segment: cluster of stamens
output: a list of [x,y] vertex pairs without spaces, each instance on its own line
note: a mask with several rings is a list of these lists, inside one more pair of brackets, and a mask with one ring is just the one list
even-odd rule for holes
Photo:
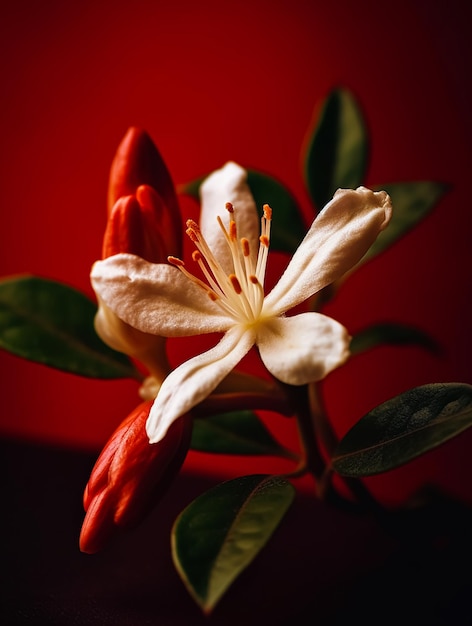
[[181,259],[169,255],[168,262],[175,266],[195,284],[205,291],[210,299],[216,303],[227,313],[239,321],[243,318],[250,323],[255,322],[260,314],[264,298],[264,281],[269,248],[272,211],[269,205],[264,205],[261,220],[261,232],[257,257],[251,252],[249,239],[243,237],[239,239],[235,210],[232,204],[228,202],[225,207],[231,217],[227,229],[219,215],[217,219],[229,248],[233,269],[233,273],[227,274],[210,249],[198,225],[192,220],[186,220],[187,234],[196,247],[192,255],[193,260],[198,264],[206,282],[196,277],[186,269],[185,264]]

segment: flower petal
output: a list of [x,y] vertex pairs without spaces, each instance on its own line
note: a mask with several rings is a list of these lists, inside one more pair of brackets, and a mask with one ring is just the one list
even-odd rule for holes
[[187,336],[215,332],[225,332],[233,322],[221,312],[217,305],[196,285],[175,267],[165,264],[152,264],[138,257],[127,254],[120,254],[94,264],[91,274],[92,284],[99,298],[121,319],[133,327],[143,332],[168,337]]
[[237,326],[230,329],[215,347],[185,362],[172,372],[164,381],[152,408],[146,425],[146,429],[151,443],[156,443],[164,437],[170,425],[178,418],[191,409],[208,396],[246,354],[254,344],[255,333]]
[[226,241],[217,222],[217,216],[221,217],[223,223],[227,226],[229,222],[229,214],[225,207],[227,202],[232,203],[235,209],[235,220],[237,224],[239,237],[248,238],[252,252],[256,257],[259,246],[258,239],[260,228],[260,223],[255,203],[247,183],[247,171],[233,162],[228,162],[224,167],[212,173],[201,185],[200,192],[202,205],[200,221],[200,227],[205,238],[216,258],[228,274],[232,272],[231,258]]
[[292,385],[300,385],[321,380],[331,371],[346,361],[349,355],[349,336],[346,329],[336,321],[324,315],[317,313],[304,313],[293,317],[276,318],[262,325],[258,331],[256,342],[260,352],[261,359],[269,371],[278,379],[285,383]]
[[390,219],[392,210],[389,196],[384,192],[373,192],[362,186],[355,190],[338,190],[331,201],[318,215],[278,283],[265,299],[264,312],[268,314],[279,315],[300,303],[337,279],[350,269],[359,261],[376,239],[380,231],[386,227]]

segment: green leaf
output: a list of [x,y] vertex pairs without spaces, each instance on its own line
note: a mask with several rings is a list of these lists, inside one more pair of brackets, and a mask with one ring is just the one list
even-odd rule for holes
[[358,267],[366,261],[380,254],[417,225],[425,217],[430,213],[445,193],[449,190],[449,186],[443,183],[430,181],[416,181],[418,182],[391,183],[378,188],[386,191],[391,197],[393,209],[392,218],[387,228],[381,232],[372,246],[357,266]]
[[332,91],[324,102],[318,123],[308,143],[305,159],[304,174],[307,188],[316,207],[320,210],[329,202],[338,188],[357,188],[363,182],[367,165],[369,147],[368,142],[368,137],[362,114],[353,96],[349,91],[340,88]]
[[65,371],[83,376],[108,379],[130,377],[136,378],[138,373],[127,357],[108,348],[96,335],[93,324],[97,306],[80,292],[60,283],[32,276],[22,276],[0,281],[0,347],[20,357]]
[[297,202],[285,186],[272,177],[254,170],[248,170],[248,183],[259,210],[266,203],[270,205],[273,210],[273,219],[271,225],[271,237],[270,244],[271,250],[293,254],[306,234],[307,228],[301,216],[301,211]]
[[291,452],[279,445],[258,417],[252,411],[239,411],[226,413],[203,418],[194,419],[191,445],[192,449],[204,452],[227,454],[250,455],[262,455],[279,456],[293,459],[295,455]]
[[221,484],[196,499],[182,512],[176,521],[172,533],[172,551],[175,565],[191,595],[206,613],[210,613],[222,596],[240,573],[251,563],[270,538],[293,501],[295,490],[289,482],[281,477],[262,475],[254,475],[237,478]]
[[353,338],[350,346],[351,354],[355,355],[366,351],[381,345],[412,345],[420,347],[439,355],[442,351],[438,343],[429,335],[425,332],[421,330],[411,326],[393,323],[382,323],[371,326],[356,334]]
[[[268,204],[273,208],[274,218],[271,225],[271,237],[270,246],[272,250],[293,254],[306,233],[307,228],[302,217],[300,206],[287,188],[274,178],[261,172],[249,169],[247,181],[257,207],[261,214],[263,205]],[[203,176],[181,187],[179,191],[199,200],[199,187],[207,176]]]
[[187,195],[198,201],[200,200],[199,190],[202,183],[209,174],[206,174],[202,176],[187,183],[179,185],[177,188],[177,193]]
[[427,452],[461,433],[472,425],[472,385],[458,383],[437,383],[414,388],[380,405],[359,420],[340,442],[333,456],[332,465],[335,471],[344,476],[361,477],[382,473],[398,467]]

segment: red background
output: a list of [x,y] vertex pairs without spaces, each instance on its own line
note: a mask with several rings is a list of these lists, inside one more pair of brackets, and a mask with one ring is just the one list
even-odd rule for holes
[[[472,206],[469,188],[472,161],[470,107],[470,51],[466,3],[455,1],[437,7],[423,0],[401,0],[382,8],[376,2],[340,2],[244,0],[234,3],[201,0],[113,2],[91,0],[77,3],[19,1],[3,9],[0,23],[1,97],[0,272],[3,277],[27,272],[62,281],[92,295],[88,277],[91,264],[100,256],[109,167],[118,143],[131,124],[147,129],[165,158],[176,184],[185,183],[231,159],[278,177],[300,199],[308,221],[312,210],[301,177],[300,149],[318,106],[335,85],[350,88],[364,109],[371,136],[371,162],[365,184],[414,180],[439,180],[452,184],[452,190],[421,225],[383,255],[350,278],[328,311],[353,333],[373,322],[394,321],[420,326],[445,346],[444,360],[416,348],[382,347],[355,359],[326,379],[325,394],[328,409],[340,434],[375,405],[411,387],[429,382],[458,381],[470,383],[471,317],[470,231]],[[0,356],[1,435],[98,451],[116,425],[136,404],[136,385],[131,382],[107,382],[84,379],[30,363],[2,352]],[[387,501],[404,494],[421,482],[434,480],[472,501],[470,484],[472,433],[467,434],[401,469],[369,482]],[[187,469],[229,475],[276,468],[274,461],[249,459],[247,464],[191,452],[186,463]],[[270,419],[276,433],[293,444],[292,424],[279,417]],[[188,348],[180,342],[174,358],[181,359]]]

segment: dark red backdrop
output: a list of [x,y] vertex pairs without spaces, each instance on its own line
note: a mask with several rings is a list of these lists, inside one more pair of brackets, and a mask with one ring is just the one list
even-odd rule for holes
[[[424,328],[446,347],[447,357],[441,360],[416,348],[380,348],[354,360],[325,381],[326,401],[340,434],[374,405],[413,386],[429,382],[470,381],[471,309],[470,233],[472,205],[469,188],[472,161],[469,98],[471,64],[467,16],[460,0],[448,2],[442,9],[420,0],[400,0],[381,9],[378,2],[247,0],[231,3],[209,0],[111,2],[39,3],[22,0],[2,10],[0,45],[2,96],[0,274],[4,276],[28,272],[63,281],[91,294],[88,278],[90,266],[100,253],[109,165],[118,144],[129,125],[143,126],[156,141],[178,185],[222,165],[228,158],[270,173],[288,185],[301,202],[308,218],[311,210],[301,178],[300,149],[316,108],[332,87],[342,85],[352,90],[366,113],[372,140],[372,160],[366,184],[432,178],[453,184],[452,191],[420,227],[349,280],[328,311],[354,332],[372,322],[388,320],[414,324]],[[101,382],[74,377],[0,353],[2,411],[0,425],[2,435],[98,450],[117,423],[136,405],[136,386],[129,382]],[[370,482],[387,499],[409,490],[423,480],[437,479],[472,500],[470,485],[472,432],[398,471]],[[273,468],[274,463],[252,461],[240,471],[231,460],[191,453],[185,467],[225,474]],[[293,433],[287,421],[275,417],[275,432],[293,442]]]

